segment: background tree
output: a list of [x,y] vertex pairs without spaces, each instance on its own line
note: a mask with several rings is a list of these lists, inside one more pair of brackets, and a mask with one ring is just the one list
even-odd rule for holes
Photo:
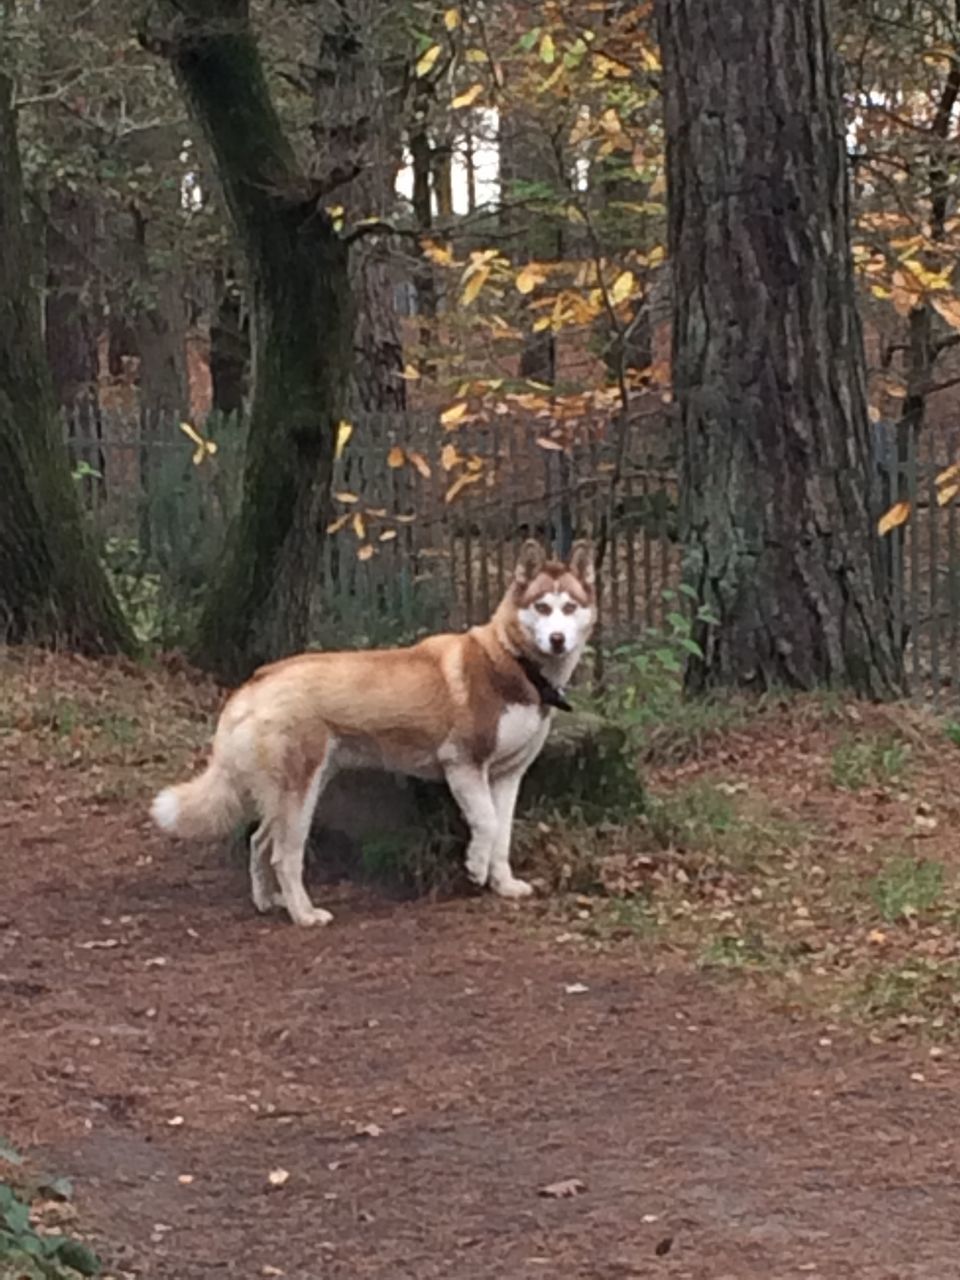
[[45,357],[38,292],[33,277],[37,257],[23,218],[21,174],[11,76],[0,68],[0,308],[0,470],[5,488],[0,508],[0,632],[5,640],[58,644],[89,653],[132,651],[133,639],[114,598],[105,575],[86,536],[62,441],[50,370]]
[[705,659],[692,664],[689,683],[849,687],[864,695],[887,698],[901,687],[899,664],[882,599],[879,554],[871,517],[872,474],[861,331],[856,309],[849,245],[849,209],[843,117],[824,0],[724,0],[707,11],[690,0],[659,0],[657,9],[663,59],[670,244],[674,290],[674,384],[683,435],[682,499],[685,571],[698,597],[715,611],[720,624],[704,635]]

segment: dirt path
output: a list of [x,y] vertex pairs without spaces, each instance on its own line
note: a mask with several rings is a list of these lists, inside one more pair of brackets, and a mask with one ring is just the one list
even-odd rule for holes
[[[674,970],[637,945],[595,956],[556,941],[556,925],[485,899],[397,905],[364,893],[341,894],[334,927],[311,933],[253,916],[241,874],[207,851],[175,849],[146,829],[136,808],[83,802],[80,785],[12,763],[1,776],[0,807],[0,1077],[3,1083],[3,1132],[76,1179],[82,1218],[101,1234],[113,1274],[188,1280],[259,1276],[495,1280],[655,1277],[698,1280],[777,1280],[788,1277],[943,1280],[958,1273],[960,1186],[955,1128],[958,1076],[949,1058],[930,1060],[919,1047],[880,1046],[765,1011],[742,988]],[[574,1199],[544,1199],[538,1189],[569,1177],[585,1184]],[[273,1190],[267,1175],[281,1168],[290,1178]]]

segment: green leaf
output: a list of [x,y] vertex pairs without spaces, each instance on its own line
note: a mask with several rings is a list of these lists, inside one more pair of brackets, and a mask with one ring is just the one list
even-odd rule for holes
[[529,53],[534,47],[540,39],[541,31],[541,27],[535,27],[523,35],[518,42],[519,48],[524,52]]
[[689,636],[686,636],[678,638],[678,643],[683,650],[698,659],[702,659],[704,655],[701,646]]
[[62,1241],[57,1252],[58,1260],[85,1276],[96,1276],[100,1274],[101,1264],[96,1254],[80,1241],[67,1238]]

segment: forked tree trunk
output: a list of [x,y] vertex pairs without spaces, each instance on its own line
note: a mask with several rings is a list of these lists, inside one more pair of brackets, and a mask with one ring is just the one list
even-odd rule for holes
[[690,664],[689,685],[845,686],[864,696],[887,698],[900,690],[901,664],[883,604],[866,401],[863,351],[850,262],[846,160],[837,72],[822,0],[657,0],[664,73],[670,244],[674,289],[674,381],[683,434],[683,534],[686,574],[697,595],[719,617],[719,625],[702,631],[705,659]]
[[226,679],[239,680],[260,662],[304,648],[328,505],[336,423],[346,415],[352,355],[352,312],[347,250],[324,207],[330,196],[304,180],[271,101],[249,19],[247,0],[181,0],[156,5],[155,24],[144,39],[167,55],[215,157],[228,206],[247,259],[253,338],[253,387],[241,507],[199,622],[194,658]]
[[60,433],[57,406],[44,350],[38,289],[31,277],[32,250],[23,220],[22,183],[10,78],[0,72],[0,383],[0,475],[4,489],[0,501],[0,641],[55,644],[89,653],[132,651],[136,646],[86,534]]

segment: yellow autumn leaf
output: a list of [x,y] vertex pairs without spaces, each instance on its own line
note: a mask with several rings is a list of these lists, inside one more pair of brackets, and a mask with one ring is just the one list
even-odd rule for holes
[[440,414],[440,424],[446,429],[452,429],[456,427],[466,415],[468,411],[468,406],[466,401],[458,401],[447,408]]
[[388,529],[381,532],[379,536],[379,542],[386,542],[396,539],[398,535],[396,530],[392,529]]
[[445,266],[451,265],[454,261],[452,249],[448,246],[443,245],[431,240],[424,240],[421,246],[423,254],[428,260],[438,265]]
[[474,64],[485,63],[489,61],[487,53],[483,49],[477,48],[470,48],[466,50],[465,58],[466,62]]
[[545,274],[542,268],[536,264],[526,264],[519,272],[515,280],[515,286],[520,293],[525,295],[529,294],[546,279]]
[[326,532],[331,535],[336,533],[344,527],[350,519],[350,512],[343,514],[333,521],[327,526]]
[[960,461],[949,466],[937,474],[935,481],[938,486],[946,484],[960,477]]
[[361,513],[357,512],[352,516],[352,526],[357,538],[362,540],[366,535],[366,527],[364,519]]
[[450,104],[451,108],[455,110],[472,106],[484,92],[484,86],[479,83],[475,83],[462,93],[455,97]]
[[546,31],[541,39],[539,49],[539,55],[542,62],[547,65],[551,65],[555,62],[556,52],[555,43],[550,33]]
[[960,484],[950,484],[938,490],[937,497],[938,505],[942,507],[950,503],[960,490]]
[[450,471],[457,463],[461,461],[461,455],[454,445],[450,444],[445,444],[442,449],[440,459],[441,465],[445,471]]
[[546,450],[559,451],[563,451],[563,445],[547,437],[537,437],[536,442],[538,446]]
[[337,431],[335,449],[335,459],[339,460],[342,456],[343,452],[353,433],[354,429],[353,425],[346,421],[342,421],[338,424]]
[[911,509],[911,502],[901,501],[892,506],[878,521],[878,533],[882,536],[906,522],[910,515]]
[[631,271],[625,270],[617,277],[610,289],[610,297],[613,304],[618,305],[626,300],[633,292],[635,285],[635,279]]
[[334,492],[334,496],[337,501],[347,504],[354,504],[358,502],[358,495],[346,491]]
[[447,504],[451,503],[464,488],[479,481],[481,477],[482,472],[465,472],[459,476],[447,490],[444,499]]
[[484,265],[474,272],[467,281],[462,292],[462,301],[465,306],[469,305],[476,299],[490,275],[490,266]]
[[360,547],[357,552],[357,558],[361,561],[366,561],[372,558],[375,553],[375,548],[368,543]]
[[419,371],[413,364],[407,363],[404,368],[401,376],[406,380],[418,380],[421,376]]
[[431,468],[427,460],[422,453],[415,451],[409,451],[407,455],[407,460],[418,472],[424,478],[429,478],[432,473]]
[[460,12],[457,8],[448,8],[443,15],[443,20],[446,30],[451,32],[457,29],[460,24],[461,19]]
[[195,466],[199,466],[207,456],[212,456],[217,453],[218,447],[215,441],[205,439],[188,423],[182,421],[179,425],[181,431],[197,446],[192,456],[192,461]]
[[440,56],[441,52],[441,45],[435,44],[426,50],[417,61],[415,69],[415,73],[418,78],[422,78],[429,74],[430,70],[434,67]]
[[390,468],[395,469],[402,467],[406,460],[406,456],[405,452],[401,446],[395,445],[390,450],[387,457],[387,464]]

